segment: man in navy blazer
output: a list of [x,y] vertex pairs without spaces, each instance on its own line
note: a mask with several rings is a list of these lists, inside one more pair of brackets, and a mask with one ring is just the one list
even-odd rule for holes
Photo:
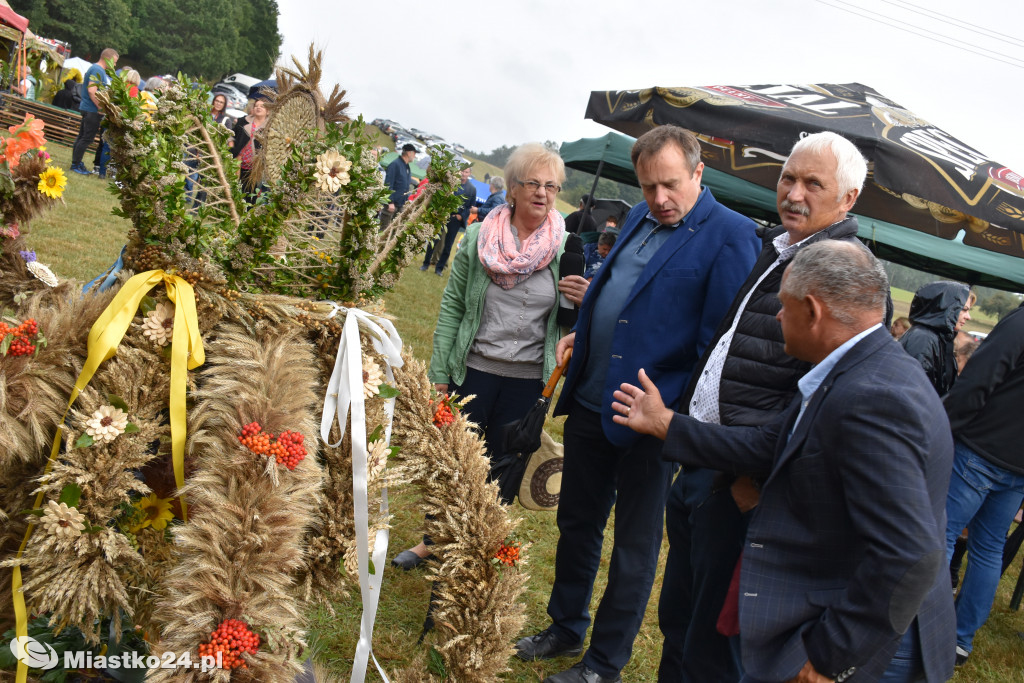
[[945,499],[954,451],[949,426],[940,401],[920,367],[894,342],[882,323],[889,282],[879,262],[860,245],[828,240],[802,249],[784,273],[779,317],[788,354],[816,365],[799,381],[799,397],[777,420],[762,427],[718,426],[674,413],[662,403],[656,387],[641,370],[641,389],[625,383],[615,395],[616,422],[665,440],[665,457],[743,475],[768,475],[748,529],[740,576],[739,615],[745,683],[852,681],[947,681],[952,675],[955,616],[944,563]]
[[707,188],[701,188],[700,146],[692,134],[677,126],[661,126],[638,138],[631,154],[646,201],[631,210],[618,240],[589,287],[581,305],[576,331],[560,341],[555,353],[560,359],[570,346],[574,351],[555,414],[568,414],[564,435],[565,453],[557,521],[560,534],[556,555],[555,580],[547,609],[553,624],[539,634],[521,639],[516,647],[519,658],[530,660],[579,655],[590,621],[589,604],[600,559],[604,531],[613,503],[616,510],[614,540],[607,586],[595,618],[589,648],[580,663],[545,680],[549,683],[597,683],[617,681],[629,657],[649,599],[661,543],[665,502],[673,468],[660,458],[661,442],[612,422],[611,393],[644,366],[656,375],[670,404],[680,399],[690,374],[755,261],[760,247],[753,222],[717,203]]

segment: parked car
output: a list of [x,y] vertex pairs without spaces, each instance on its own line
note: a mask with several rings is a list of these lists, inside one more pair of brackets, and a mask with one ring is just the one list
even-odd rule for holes
[[375,126],[385,134],[392,135],[397,130],[403,128],[400,124],[392,120],[379,118],[373,120],[371,124]]
[[418,155],[423,154],[427,152],[427,147],[421,141],[408,137],[397,137],[395,140],[395,147],[396,151],[400,151],[405,144],[411,144],[416,150]]
[[222,92],[228,99],[228,106],[242,111],[246,108],[248,100],[248,94],[250,87],[260,82],[260,79],[256,78],[240,73],[235,73],[223,79],[217,83],[211,88],[211,92],[215,95]]

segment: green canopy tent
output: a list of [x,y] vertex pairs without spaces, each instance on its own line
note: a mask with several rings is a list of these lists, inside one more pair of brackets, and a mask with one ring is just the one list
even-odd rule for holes
[[[422,163],[417,163],[420,157],[418,157],[409,165],[412,178],[417,182],[422,180],[426,175],[426,166],[429,162],[429,157]],[[379,160],[379,164],[382,169],[386,169],[389,164],[399,156],[398,152],[391,151],[381,156]]]
[[[1024,259],[964,244],[962,238],[953,240],[928,234],[876,218],[856,214],[859,222],[859,235],[878,257],[906,266],[977,285],[1017,292],[1024,291]],[[562,144],[560,153],[567,166],[634,186],[640,186],[629,156],[634,138],[615,132],[611,132],[599,138],[587,138]],[[776,193],[772,190],[705,165],[702,183],[710,189],[718,201],[745,215],[775,224],[780,222],[776,209]]]

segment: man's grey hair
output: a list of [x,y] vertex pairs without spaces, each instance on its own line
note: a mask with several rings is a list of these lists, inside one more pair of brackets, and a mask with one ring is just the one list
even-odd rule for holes
[[833,240],[824,240],[800,249],[788,268],[785,283],[781,290],[785,294],[798,300],[813,294],[827,306],[833,318],[847,326],[855,324],[863,313],[871,311],[884,319],[889,284],[887,275],[880,261],[873,256],[867,248],[860,244]]
[[867,163],[863,156],[853,143],[834,132],[826,131],[809,135],[799,140],[791,150],[790,156],[802,151],[819,154],[827,150],[832,152],[837,162],[836,179],[839,191],[836,201],[841,201],[849,190],[854,189],[862,191],[867,173]]
[[501,191],[505,189],[505,182],[502,176],[492,176],[490,180],[489,186],[492,192],[497,192]]

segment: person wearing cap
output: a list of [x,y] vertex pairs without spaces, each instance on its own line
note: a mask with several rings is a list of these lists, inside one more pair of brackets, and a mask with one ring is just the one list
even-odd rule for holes
[[396,213],[400,212],[406,202],[409,192],[411,180],[411,171],[409,165],[416,153],[416,148],[411,144],[406,143],[402,148],[400,155],[387,166],[385,177],[385,185],[391,192],[389,203],[381,215],[381,229],[388,226]]

